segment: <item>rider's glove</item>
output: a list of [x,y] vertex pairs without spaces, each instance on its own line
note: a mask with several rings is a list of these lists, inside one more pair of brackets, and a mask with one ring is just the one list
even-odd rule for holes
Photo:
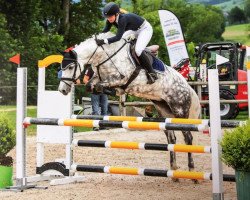
[[96,39],[96,44],[99,46],[101,46],[106,43],[104,41],[103,39]]

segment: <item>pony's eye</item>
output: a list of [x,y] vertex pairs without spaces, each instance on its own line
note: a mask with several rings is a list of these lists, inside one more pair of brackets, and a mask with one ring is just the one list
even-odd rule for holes
[[69,70],[72,70],[74,67],[75,66],[71,64],[70,66],[69,64]]

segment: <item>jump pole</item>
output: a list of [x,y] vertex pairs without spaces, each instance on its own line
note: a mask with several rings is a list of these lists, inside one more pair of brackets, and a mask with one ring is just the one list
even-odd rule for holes
[[[163,177],[182,178],[187,179],[208,180],[213,180],[212,173],[204,172],[181,171],[179,170],[169,170],[163,169],[165,170],[157,169],[151,169],[139,168],[127,167],[107,166],[100,166],[84,165],[80,165],[74,164],[70,167],[75,171],[88,172],[103,173],[114,174],[133,175],[154,176]],[[223,180],[226,181],[231,182],[235,182],[235,177],[231,175],[225,174],[223,176]]]
[[132,149],[150,150],[163,151],[183,152],[202,153],[211,153],[211,148],[210,146],[192,145],[172,144],[166,144],[146,143],[122,141],[110,141],[90,140],[83,140],[75,139],[72,141],[72,145],[80,147],[86,147],[111,148]]
[[191,131],[199,131],[197,132],[203,131],[208,129],[208,126],[201,124],[196,125],[190,124],[176,124],[160,122],[147,122],[125,121],[115,121],[95,120],[73,119],[48,118],[34,118],[26,117],[23,122],[24,126],[35,125],[44,125],[51,126],[49,125],[60,126],[66,126],[83,127],[87,127],[92,128],[90,127],[113,128],[124,128],[128,129],[147,130],[170,130]]
[[21,186],[26,185],[25,176],[26,178],[26,168],[24,167],[26,164],[26,131],[21,122],[26,116],[27,110],[26,111],[27,101],[27,68],[17,68],[17,100],[16,104],[17,108],[16,123],[16,141],[18,141],[16,145],[16,184],[17,186]]
[[209,69],[208,72],[209,93],[210,119],[210,132],[211,136],[212,158],[212,175],[213,179],[212,183],[213,199],[216,200],[220,200],[224,199],[223,182],[223,177],[221,158],[221,154],[222,150],[220,145],[219,144],[220,140],[221,142],[222,135],[221,131],[222,131],[221,127],[220,108],[219,86],[218,74],[218,70],[216,69]]
[[[127,116],[113,116],[85,115],[72,115],[71,118],[74,119],[83,119],[98,120],[117,121],[128,121],[147,122],[161,122],[177,124],[197,124],[195,125],[201,124],[206,125],[206,126],[210,124],[210,120],[200,119],[196,119],[176,118],[155,118],[147,117]],[[222,120],[221,121],[221,126],[227,128],[234,128],[239,126],[244,125],[244,122],[240,121]]]
[[5,189],[8,191],[18,191],[22,192],[23,190],[33,188],[45,189],[48,187],[38,187],[35,185],[28,184],[26,172],[26,129],[22,124],[23,119],[26,117],[27,111],[27,68],[22,68],[18,67],[17,70],[17,87],[16,108],[16,182],[15,186],[12,186]]

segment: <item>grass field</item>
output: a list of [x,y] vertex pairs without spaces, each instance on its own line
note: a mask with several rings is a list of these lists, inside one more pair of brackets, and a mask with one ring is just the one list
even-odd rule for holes
[[[14,106],[0,106],[0,114],[5,114],[10,120],[12,126],[15,127],[16,125],[16,107]],[[36,117],[37,115],[37,108],[34,106],[28,106],[27,109],[27,116],[32,117]],[[36,133],[36,126],[34,125],[35,126],[30,126],[27,130],[27,134],[30,135],[35,135]],[[89,128],[75,127],[74,130],[76,132],[82,132],[92,130]]]
[[233,41],[242,43],[242,44],[250,46],[250,31],[248,30],[247,30],[250,25],[250,24],[239,24],[241,25],[228,26],[222,36],[227,41]]
[[[9,119],[13,127],[15,127],[16,121],[16,107],[14,106],[0,106],[0,114],[5,114]],[[31,106],[33,107],[28,107],[27,110],[27,116],[35,117],[37,113],[36,107],[35,107]],[[34,135],[36,132],[36,127],[34,126],[32,126],[28,129],[27,134],[30,135]]]

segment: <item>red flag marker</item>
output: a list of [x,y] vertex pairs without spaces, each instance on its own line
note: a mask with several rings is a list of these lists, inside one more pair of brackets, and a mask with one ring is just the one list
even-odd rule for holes
[[9,57],[9,61],[10,61],[19,65],[20,63],[20,54],[16,54],[16,55],[10,58]]

